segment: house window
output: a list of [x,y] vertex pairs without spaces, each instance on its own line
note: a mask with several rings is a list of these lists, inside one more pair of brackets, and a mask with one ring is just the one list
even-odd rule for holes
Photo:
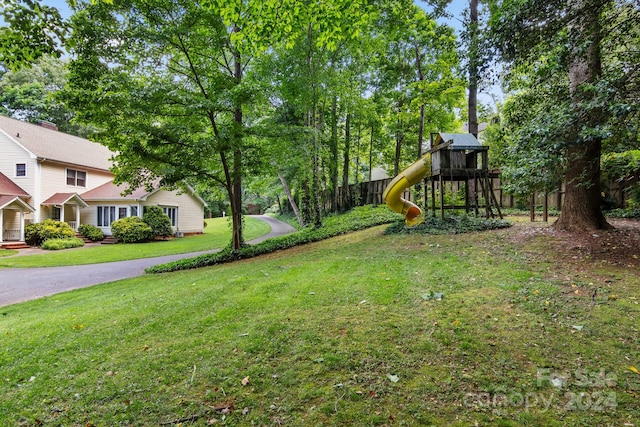
[[112,222],[116,220],[116,206],[97,206],[97,227],[109,227]]
[[24,163],[20,163],[16,164],[16,172],[15,176],[18,177],[26,177],[27,173],[26,172],[26,164]]
[[114,221],[132,216],[137,216],[138,210],[138,206],[133,205],[131,206],[97,206],[97,227],[110,227],[112,222]]
[[177,207],[162,207],[164,213],[170,218],[172,227],[176,227],[177,225]]
[[86,172],[82,171],[79,171],[71,169],[67,169],[66,178],[66,183],[71,186],[86,187]]
[[51,219],[59,221],[61,220],[61,208],[58,206],[52,206],[51,209]]

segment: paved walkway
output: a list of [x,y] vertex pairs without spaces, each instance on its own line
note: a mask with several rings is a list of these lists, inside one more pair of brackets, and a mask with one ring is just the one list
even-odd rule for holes
[[[143,275],[146,268],[155,265],[195,256],[200,254],[216,252],[216,250],[202,252],[181,254],[158,257],[89,265],[59,267],[23,268],[0,269],[0,307],[20,302],[71,290],[109,282]],[[254,216],[268,223],[271,227],[271,232],[248,243],[255,244],[268,238],[286,234],[296,230],[288,224],[268,216]],[[27,249],[23,251],[31,251]]]

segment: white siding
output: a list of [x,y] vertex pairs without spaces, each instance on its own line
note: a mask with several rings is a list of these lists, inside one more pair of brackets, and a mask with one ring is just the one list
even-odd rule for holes
[[[96,171],[83,169],[81,167],[67,166],[55,163],[49,163],[45,162],[41,163],[42,179],[42,201],[57,193],[76,193],[81,194],[97,187],[113,179],[113,175],[109,172]],[[86,187],[81,187],[77,186],[67,185],[66,174],[68,169],[72,169],[86,172]]]
[[204,207],[200,201],[189,193],[174,191],[159,190],[150,196],[143,204],[147,206],[157,205],[163,207],[178,207],[177,214],[178,226],[176,231],[180,231],[186,234],[203,233],[204,215]]
[[[4,132],[0,130],[0,171],[31,196],[25,200],[36,209],[36,213],[27,213],[24,218],[29,221],[36,221],[39,202],[37,195],[39,176],[38,164],[36,158],[23,147],[17,144]],[[16,177],[16,164],[23,163],[26,165],[26,177]]]
[[[88,207],[81,210],[81,224],[88,224],[98,226],[98,221],[97,212],[98,206],[116,206],[116,216],[118,213],[118,208],[123,207],[128,208],[128,215],[130,215],[131,210],[131,206],[136,206],[138,211],[138,216],[142,217],[142,208],[137,201],[132,200],[128,201],[125,200],[121,201],[115,201],[93,202]],[[112,235],[111,227],[99,226],[105,235]]]
[[[32,157],[29,152],[22,147],[18,145],[7,136],[4,132],[0,131],[0,172],[13,181],[28,193],[33,196],[35,192],[35,188],[37,169],[37,163],[35,157]],[[26,164],[27,177],[16,177],[16,164],[21,163]]]

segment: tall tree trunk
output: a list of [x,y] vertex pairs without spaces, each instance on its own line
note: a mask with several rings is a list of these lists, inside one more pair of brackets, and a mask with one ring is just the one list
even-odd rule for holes
[[586,231],[611,228],[604,216],[601,209],[600,170],[600,159],[602,147],[602,139],[597,136],[580,137],[580,126],[585,125],[591,128],[598,126],[601,115],[597,110],[587,110],[591,95],[584,89],[584,85],[595,82],[602,72],[600,45],[601,37],[600,8],[591,4],[591,0],[569,0],[570,12],[575,18],[568,27],[571,46],[569,68],[570,94],[575,117],[579,117],[567,152],[567,169],[565,175],[565,197],[560,216],[555,225],[556,228],[569,231]]
[[359,176],[360,174],[360,154],[361,132],[361,123],[358,119],[358,126],[356,142],[356,146],[355,169],[355,178],[356,198],[357,198],[354,202],[354,206],[359,206],[362,200],[361,196]]
[[478,80],[478,59],[479,55],[478,26],[478,0],[470,0],[470,10],[469,33],[470,37],[469,46],[469,82],[468,93],[468,132],[472,134],[476,137],[478,136],[477,102]]
[[299,224],[302,228],[305,225],[303,220],[296,202],[292,195],[292,194],[285,178],[277,167],[276,165],[278,175],[286,195],[294,213]]
[[[232,218],[232,249],[240,249],[244,244],[242,217],[242,154],[241,149],[243,133],[243,114],[241,105],[237,104],[234,108],[234,120],[236,128],[235,133],[235,147],[233,153],[232,186],[232,193],[230,202]],[[243,77],[243,72],[240,53],[236,50],[234,52],[234,76],[237,84],[240,85]],[[239,27],[235,27],[234,32],[239,31]]]
[[339,204],[338,198],[338,180],[339,182],[338,170],[338,118],[337,97],[334,95],[332,99],[331,112],[331,129],[330,152],[331,157],[329,166],[331,181],[331,187],[330,191],[331,199],[331,211],[337,212]]
[[403,103],[401,99],[398,103],[398,116],[397,122],[396,141],[394,161],[394,176],[397,176],[400,172],[400,163],[402,143],[404,138],[403,129],[403,124],[401,116],[402,113]]
[[[416,160],[422,158],[422,151],[424,136],[425,106],[424,102],[421,102],[419,109],[419,126],[418,131],[417,154]],[[420,82],[424,81],[424,75],[422,65],[422,56],[418,45],[414,46],[416,58],[416,62],[418,74],[418,79]],[[426,198],[423,197],[423,181],[421,180],[415,185],[416,197],[416,201],[424,200],[424,208],[426,211]],[[420,89],[420,96],[422,97],[424,93],[424,89]]]
[[374,137],[375,127],[373,124],[371,127],[371,131],[369,149],[369,159],[368,163],[369,169],[368,179],[367,194],[367,204],[373,204],[373,191],[372,180],[373,158],[373,149]]
[[345,129],[345,142],[344,153],[343,162],[344,160],[343,169],[342,198],[342,206],[341,208],[343,212],[351,207],[350,199],[349,186],[349,174],[350,166],[349,168],[350,158],[350,144],[351,140],[350,129],[350,122],[351,116],[348,112],[346,116]]

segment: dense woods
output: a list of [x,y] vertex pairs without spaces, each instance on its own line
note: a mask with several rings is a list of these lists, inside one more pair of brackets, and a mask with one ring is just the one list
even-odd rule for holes
[[[447,1],[416,2],[404,0],[312,2],[296,0],[191,2],[186,0],[75,1],[69,19],[62,19],[58,12],[31,2],[13,0],[6,5],[1,39],[0,113],[24,119],[54,121],[65,131],[87,135],[118,152],[115,165],[116,180],[142,186],[160,178],[168,187],[188,182],[210,201],[210,209],[219,214],[223,209],[233,218],[233,248],[243,246],[242,211],[247,202],[267,206],[276,204],[297,214],[300,224],[319,226],[325,214],[357,203],[338,188],[372,179],[372,171],[381,166],[392,176],[421,156],[432,132],[461,132],[466,121],[474,134],[480,121],[490,123],[482,137],[490,150],[491,167],[500,167],[512,193],[525,196],[533,191],[552,191],[565,182],[565,202],[557,226],[568,230],[608,228],[601,209],[600,156],[638,150],[638,94],[640,51],[640,8],[636,2],[595,0],[547,1],[470,1],[462,16],[448,17]],[[486,92],[499,76],[505,99],[491,106],[478,103],[476,92]],[[39,19],[25,19],[30,9]],[[450,25],[460,19],[457,31]]]

